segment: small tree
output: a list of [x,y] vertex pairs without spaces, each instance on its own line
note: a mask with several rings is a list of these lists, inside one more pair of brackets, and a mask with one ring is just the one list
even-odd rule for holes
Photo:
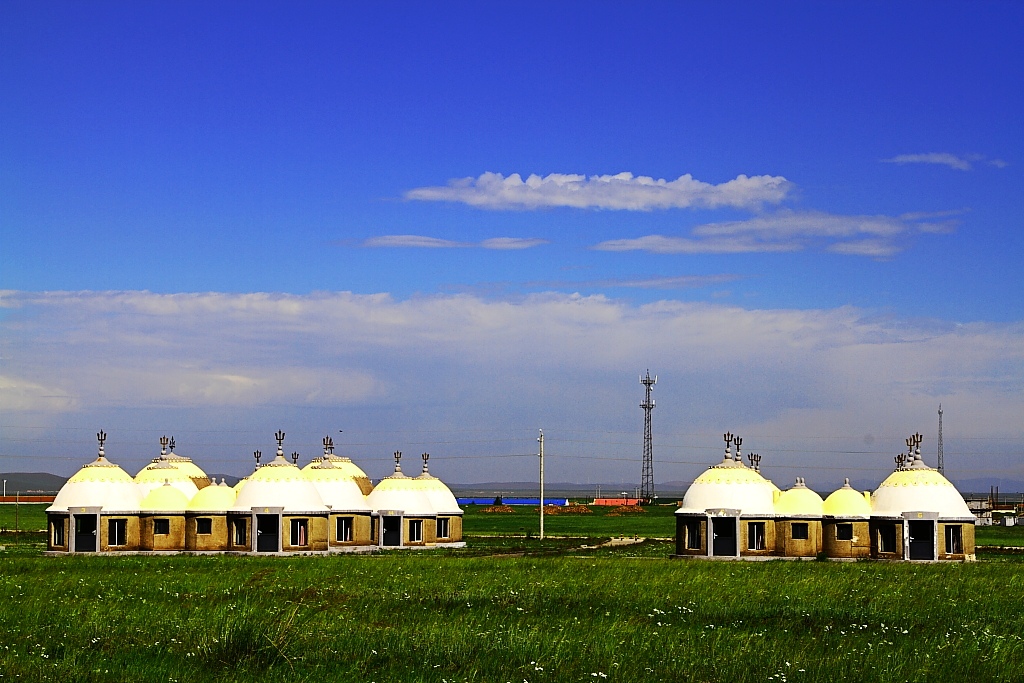
[[493,504],[496,506],[499,506],[503,504],[502,498],[501,495],[497,495],[495,499]]

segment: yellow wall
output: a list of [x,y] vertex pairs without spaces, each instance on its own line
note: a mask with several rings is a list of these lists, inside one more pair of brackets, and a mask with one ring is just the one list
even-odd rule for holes
[[[937,543],[938,559],[943,560],[961,560],[965,559],[965,555],[971,555],[975,553],[975,525],[969,522],[965,523],[938,523],[938,536]],[[946,545],[946,533],[945,526],[960,526],[962,539],[962,552],[954,554],[948,552]]]
[[[139,517],[140,539],[139,548],[143,550],[166,551],[179,551],[185,548],[185,515],[157,514],[145,513]],[[165,535],[154,535],[154,523],[156,519],[169,519],[169,533]]]
[[[828,557],[837,558],[866,558],[871,556],[871,541],[870,526],[868,520],[830,520],[823,521],[822,530],[822,549]],[[837,524],[853,524],[853,540],[837,540]]]
[[[359,514],[351,513],[331,515],[328,526],[329,538],[330,547],[361,546],[370,545],[371,517],[369,513]],[[338,519],[347,517],[352,519],[352,541],[341,541],[337,540]]]
[[[326,516],[291,515],[282,515],[281,542],[283,552],[324,551],[328,550],[328,520]],[[307,546],[291,545],[291,523],[292,519],[307,520]]]
[[[191,551],[222,551],[228,549],[228,539],[229,531],[227,514],[199,514],[186,517],[185,542],[185,549]],[[211,519],[211,534],[197,534],[198,519]]]
[[[101,515],[97,532],[99,550],[103,552],[135,551],[140,549],[140,527],[139,518],[134,515]],[[126,520],[126,529],[125,544],[118,546],[109,546],[109,520]]]
[[[749,556],[774,555],[776,546],[776,524],[774,520],[768,519],[741,519],[739,521],[740,525],[739,532],[739,550],[741,556]],[[763,550],[754,550],[749,548],[750,540],[750,528],[749,523],[764,523],[765,533],[765,542]]]
[[[776,520],[776,536],[775,553],[780,556],[789,557],[815,557],[822,548],[822,526],[820,520],[808,519],[795,519],[791,520]],[[807,523],[808,530],[807,539],[792,539],[792,524]]]

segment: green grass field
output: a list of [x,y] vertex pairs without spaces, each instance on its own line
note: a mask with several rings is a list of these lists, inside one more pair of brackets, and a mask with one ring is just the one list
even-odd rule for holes
[[[31,681],[548,681],[1020,681],[1024,675],[1024,554],[998,554],[974,564],[913,565],[900,563],[726,562],[670,560],[671,542],[656,541],[622,547],[595,547],[609,536],[671,536],[671,507],[633,516],[556,516],[546,519],[547,539],[527,538],[533,508],[510,515],[486,515],[466,509],[467,549],[323,557],[40,557],[44,534],[27,534],[0,554],[0,673],[4,678]],[[1019,544],[1016,528],[997,530],[1004,544]]]

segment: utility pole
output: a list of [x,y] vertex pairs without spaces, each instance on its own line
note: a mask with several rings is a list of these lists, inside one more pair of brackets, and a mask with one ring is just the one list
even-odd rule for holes
[[657,375],[653,380],[647,370],[646,377],[640,377],[640,383],[645,386],[645,401],[639,406],[645,411],[644,434],[644,444],[642,474],[641,484],[638,497],[644,502],[653,500],[654,494],[653,463],[653,452],[651,414],[656,402],[652,399],[652,386],[657,383]]
[[544,439],[543,430],[540,428],[538,437],[539,447],[539,472],[540,494],[540,530],[539,539],[544,540]]
[[938,429],[937,452],[937,467],[940,473],[944,476],[944,463],[943,444],[942,421],[943,412],[941,402],[938,409]]

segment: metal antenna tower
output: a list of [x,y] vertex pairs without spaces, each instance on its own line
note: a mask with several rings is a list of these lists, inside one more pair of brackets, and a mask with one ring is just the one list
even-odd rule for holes
[[654,493],[653,464],[653,448],[651,414],[656,402],[652,399],[652,386],[657,383],[657,375],[653,380],[650,376],[648,369],[645,377],[640,377],[640,383],[645,386],[645,401],[639,405],[645,411],[644,434],[644,445],[642,475],[639,496],[643,501],[653,501]]
[[944,476],[944,461],[943,446],[942,419],[943,411],[940,403],[938,410],[938,429],[937,452],[937,467],[940,473]]

